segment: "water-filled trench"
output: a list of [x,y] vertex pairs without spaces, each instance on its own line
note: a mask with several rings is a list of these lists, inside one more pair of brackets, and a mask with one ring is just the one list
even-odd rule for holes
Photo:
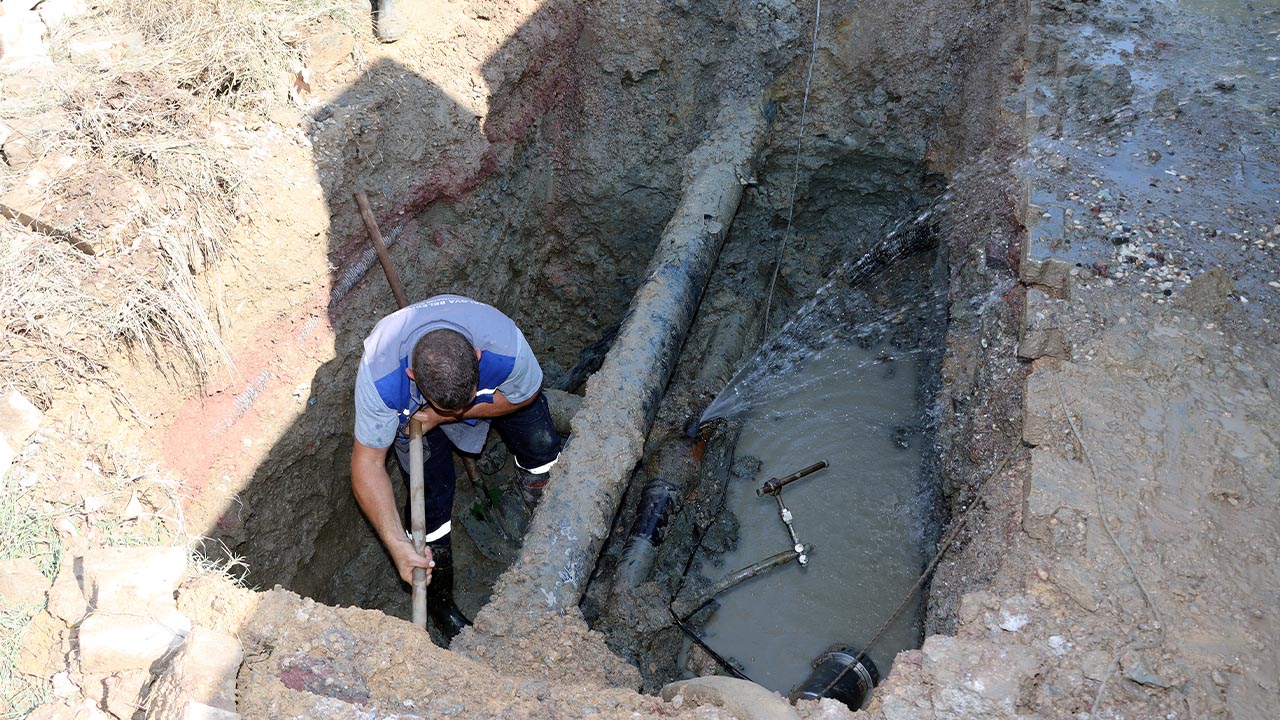
[[[773,500],[753,493],[764,480],[825,459],[831,466],[783,491],[801,540],[816,547],[806,568],[791,564],[729,590],[689,620],[692,630],[753,678],[782,693],[807,672],[809,660],[831,643],[865,646],[923,569],[940,516],[938,413],[941,356],[948,323],[947,283],[951,227],[917,222],[940,192],[937,158],[952,152],[945,141],[973,132],[953,115],[932,124],[920,108],[943,102],[932,88],[959,88],[920,79],[965,67],[960,60],[917,67],[885,61],[886,73],[913,77],[914,95],[884,91],[891,79],[849,86],[841,68],[826,79],[826,98],[813,101],[826,126],[805,140],[802,163],[794,163],[797,99],[793,96],[745,188],[736,216],[715,221],[731,226],[653,423],[652,446],[701,418],[721,391],[751,398],[711,411],[743,423],[732,449],[735,480],[723,491],[687,478],[642,594],[648,606],[662,610],[678,595],[790,545]],[[585,233],[572,243],[559,236],[570,223],[525,229],[516,242],[540,259],[491,281],[472,272],[470,257],[459,253],[427,289],[465,291],[515,316],[546,366],[551,385],[573,377],[563,388],[581,393],[578,360],[608,350],[612,323],[626,314],[626,299],[645,276],[639,235],[658,236],[675,203],[683,158],[658,141],[628,136],[608,143],[637,167],[626,177],[576,175],[592,202],[572,209]],[[302,426],[294,444],[281,443],[243,507],[287,496],[301,550],[258,543],[251,517],[233,547],[262,570],[250,580],[265,587],[277,582],[327,603],[377,608],[407,618],[410,598],[350,500],[341,469],[329,495],[317,492],[315,479],[342,465],[350,419],[335,412],[349,404],[350,361],[326,369],[333,393],[319,393],[324,427]],[[686,634],[670,625],[639,633],[613,595],[620,560],[644,485],[658,472],[645,460],[636,467],[581,601],[584,617],[607,635],[614,651],[639,667],[647,690],[688,674],[718,671],[691,659]],[[486,603],[505,561],[488,556],[459,522],[454,533],[460,606],[472,615]],[[531,197],[525,182],[538,182],[543,138],[535,134],[513,170],[478,191],[488,209]],[[896,651],[919,644],[923,589],[869,651],[884,675]],[[843,272],[902,226],[932,237],[923,247],[873,258],[874,272]],[[432,253],[432,223],[457,220],[467,208],[424,212],[422,233],[405,253]],[[455,518],[468,515],[481,497],[459,464]],[[378,317],[373,312],[341,331],[352,348]],[[545,290],[553,273],[559,290],[577,283],[587,300],[567,300]],[[581,154],[615,128],[581,128]],[[651,94],[640,84],[625,86],[632,103],[647,108]],[[695,77],[698,97],[715,102],[720,88]],[[658,74],[644,77],[676,88],[691,79]],[[540,302],[509,300],[507,282]],[[647,208],[631,206],[643,185]],[[700,523],[708,513],[723,519],[708,528]],[[965,226],[967,248],[979,234]],[[957,31],[956,48],[969,41]]]
[[[814,546],[803,565],[795,561],[725,592],[705,621],[703,640],[757,682],[784,693],[805,678],[811,661],[832,644],[863,649],[886,675],[897,652],[920,646],[923,596],[913,588],[925,563],[938,503],[936,423],[937,386],[945,319],[945,278],[936,253],[926,252],[879,271],[854,288],[832,284],[760,350],[702,417],[736,419],[743,425],[734,452],[753,474],[729,483],[722,522],[734,526],[736,543],[722,553],[700,548],[696,562],[704,575],[743,567],[791,546],[791,536],[780,515],[785,506],[799,542]],[[776,497],[758,492],[768,478],[781,478],[819,461],[829,465],[784,487]]]
[[[807,567],[789,564],[725,592],[689,619],[695,633],[752,679],[784,694],[808,673],[810,661],[831,643],[864,647],[893,612],[921,571],[938,513],[936,410],[939,366],[946,328],[945,232],[938,226],[937,179],[912,164],[854,157],[828,169],[809,190],[822,198],[819,209],[798,207],[789,250],[782,255],[782,288],[769,293],[769,275],[740,259],[758,254],[761,244],[779,237],[768,223],[772,213],[750,194],[740,208],[702,301],[703,306],[665,395],[693,421],[723,418],[742,425],[732,444],[736,477],[726,488],[703,488],[689,476],[650,576],[641,580],[659,587],[658,604],[791,545],[773,500],[754,493],[762,482],[823,459],[831,466],[788,487],[783,494],[801,541],[815,546]],[[634,521],[637,496],[652,475],[636,472],[583,602],[588,619],[605,633],[615,651],[641,668],[649,690],[690,674],[725,671],[691,662],[688,637],[667,626],[639,638],[617,630],[626,611],[608,598],[628,530]],[[504,490],[502,444],[491,436],[489,457],[478,458],[478,487],[458,459],[454,533],[457,593],[463,611],[472,616],[488,601],[496,579],[520,550],[515,544],[497,550],[475,513],[489,487]],[[323,588],[309,593],[321,601],[378,608],[396,617],[409,617],[410,593],[397,579],[374,537]],[[868,653],[885,676],[897,651],[920,645],[923,593],[916,592]],[[734,355],[705,327],[749,326]],[[707,365],[722,365],[737,372],[715,381],[716,399],[702,393]],[[721,519],[703,531],[679,516],[705,512],[710,503]],[[580,343],[597,354],[608,348],[607,337]],[[767,336],[761,318],[767,305],[774,314]],[[663,442],[660,417],[650,442]],[[676,452],[688,457],[692,449],[682,444]]]
[[[738,310],[696,321],[692,337],[711,336],[703,345],[691,340],[681,361],[689,366],[667,387],[668,405],[692,411],[688,427],[733,426],[733,432],[713,433],[707,446],[663,434],[659,420],[583,603],[589,619],[605,630],[615,651],[637,664],[651,689],[689,674],[736,671],[784,695],[809,672],[810,662],[829,645],[866,646],[884,675],[898,651],[920,645],[924,588],[916,589],[872,647],[868,644],[907,596],[922,571],[940,513],[937,431],[941,357],[946,333],[947,276],[942,202],[935,201],[937,179],[904,164],[889,171],[882,162],[850,159],[813,190],[823,198],[823,211],[799,210],[794,231],[802,249],[789,256],[792,286],[806,293],[769,297],[768,274],[751,285],[729,271],[711,281],[704,305]],[[686,612],[688,598],[723,577],[793,546],[774,499],[755,492],[765,482],[820,461],[830,466],[792,484],[781,493],[801,543],[815,546],[804,568],[794,561],[733,587],[690,616],[682,633],[671,627],[634,632],[630,620],[642,610]],[[636,578],[627,536],[644,510],[645,488],[655,481],[671,482],[678,490],[650,573]],[[710,397],[696,394],[702,371],[722,358],[717,329],[745,322],[764,340],[745,345]],[[736,254],[751,251],[770,231],[757,222],[762,210],[747,199],[725,248],[720,267],[733,268]],[[690,634],[725,659],[734,670],[699,659]],[[723,486],[713,479],[715,462],[731,465]],[[778,311],[769,330],[759,320],[769,304]],[[888,177],[908,180],[897,187],[868,182]]]

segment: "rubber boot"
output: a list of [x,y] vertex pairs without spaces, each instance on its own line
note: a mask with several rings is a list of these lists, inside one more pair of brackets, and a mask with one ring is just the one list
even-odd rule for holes
[[535,474],[527,471],[517,465],[516,470],[516,486],[526,507],[531,513],[541,501],[550,473]]
[[375,21],[375,34],[382,43],[393,43],[402,38],[407,29],[407,21],[403,14],[397,9],[395,4],[396,0],[378,0]]
[[454,578],[451,545],[433,543],[429,545],[435,566],[432,570],[431,581],[427,587],[427,599],[428,615],[444,637],[447,645],[465,627],[471,624],[456,605],[454,598]]

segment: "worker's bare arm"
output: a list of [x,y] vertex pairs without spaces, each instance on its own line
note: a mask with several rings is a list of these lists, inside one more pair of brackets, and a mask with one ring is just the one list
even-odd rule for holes
[[503,416],[529,405],[535,401],[540,393],[536,394],[520,403],[510,403],[500,389],[493,393],[493,403],[478,403],[468,408],[463,417],[467,419],[483,419]]
[[439,425],[466,419],[486,419],[503,416],[532,404],[537,398],[539,393],[519,403],[511,403],[499,389],[493,393],[493,403],[476,403],[460,413],[441,413],[429,406],[423,408],[416,413],[414,417],[423,423],[425,432]]
[[413,568],[418,567],[426,568],[429,575],[432,564],[430,554],[418,554],[405,534],[399,511],[396,505],[390,479],[385,468],[386,448],[371,448],[355,440],[353,448],[351,463],[352,488],[361,510],[373,525],[381,540],[391,555],[401,578],[406,582],[411,582]]

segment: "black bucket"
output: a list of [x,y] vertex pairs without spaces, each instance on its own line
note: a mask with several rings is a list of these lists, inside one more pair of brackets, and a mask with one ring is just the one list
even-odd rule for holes
[[854,711],[864,708],[880,678],[878,670],[869,656],[864,655],[855,647],[837,644],[830,647],[813,661],[813,669],[807,678],[792,689],[788,696],[791,701],[827,698],[838,700]]

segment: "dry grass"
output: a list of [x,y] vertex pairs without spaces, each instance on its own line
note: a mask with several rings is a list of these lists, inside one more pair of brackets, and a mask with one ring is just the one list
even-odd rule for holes
[[63,243],[29,231],[12,222],[4,221],[0,225],[0,367],[5,381],[26,393],[33,402],[45,409],[54,395],[79,383],[91,383],[111,388],[104,337],[94,337],[112,319],[112,309],[91,294],[94,261]]
[[307,25],[324,16],[347,21],[351,4],[342,0],[116,0],[111,10],[146,38],[151,49],[141,62],[155,73],[171,78],[193,94],[239,108],[260,108],[280,94],[285,75],[299,68],[303,53],[300,40]]
[[53,699],[48,682],[23,675],[17,670],[18,656],[31,620],[42,609],[38,606],[0,610],[0,719],[5,720],[25,718],[36,708]]
[[[131,263],[112,263],[125,270],[116,276],[119,293],[112,329],[115,338],[143,350],[163,368],[166,354],[177,350],[183,362],[170,365],[187,367],[203,379],[217,362],[227,357],[216,326],[196,289],[196,275],[222,257],[227,240],[239,221],[242,172],[229,151],[208,137],[205,123],[198,120],[189,95],[169,89],[164,81],[137,72],[119,76],[111,83],[71,92],[64,107],[72,123],[59,142],[60,151],[95,158],[133,178],[144,190],[139,209],[139,228],[130,248],[118,248],[137,258]],[[161,261],[148,267],[148,253],[157,254]]]
[[[39,236],[5,220],[0,235],[0,386],[16,386],[45,408],[57,394],[86,383],[109,388],[120,405],[129,406],[109,369],[111,357],[122,347],[140,351],[163,369],[204,380],[227,356],[218,327],[220,287],[210,282],[201,292],[201,272],[222,258],[244,211],[243,174],[232,151],[211,136],[209,118],[230,111],[260,111],[285,98],[284,79],[301,65],[307,28],[323,17],[349,21],[349,0],[114,0],[57,34],[55,47],[73,32],[139,32],[147,42],[107,69],[62,65],[39,93],[0,98],[0,118],[45,117],[39,151],[73,156],[79,163],[52,188],[53,199],[77,210],[71,231],[103,247],[98,258],[85,256],[60,240]],[[22,173],[0,165],[0,190],[22,179]]]
[[167,355],[175,351],[183,353],[185,367],[208,368],[213,347],[220,347],[217,332],[198,299],[191,294],[191,275],[184,269],[177,273],[165,263],[123,263],[101,264],[62,241],[27,231],[7,220],[0,227],[0,365],[5,385],[18,388],[43,409],[48,409],[53,399],[84,384],[108,391],[123,413],[136,415],[109,368],[112,357],[122,346],[142,349],[158,364],[180,370]]

